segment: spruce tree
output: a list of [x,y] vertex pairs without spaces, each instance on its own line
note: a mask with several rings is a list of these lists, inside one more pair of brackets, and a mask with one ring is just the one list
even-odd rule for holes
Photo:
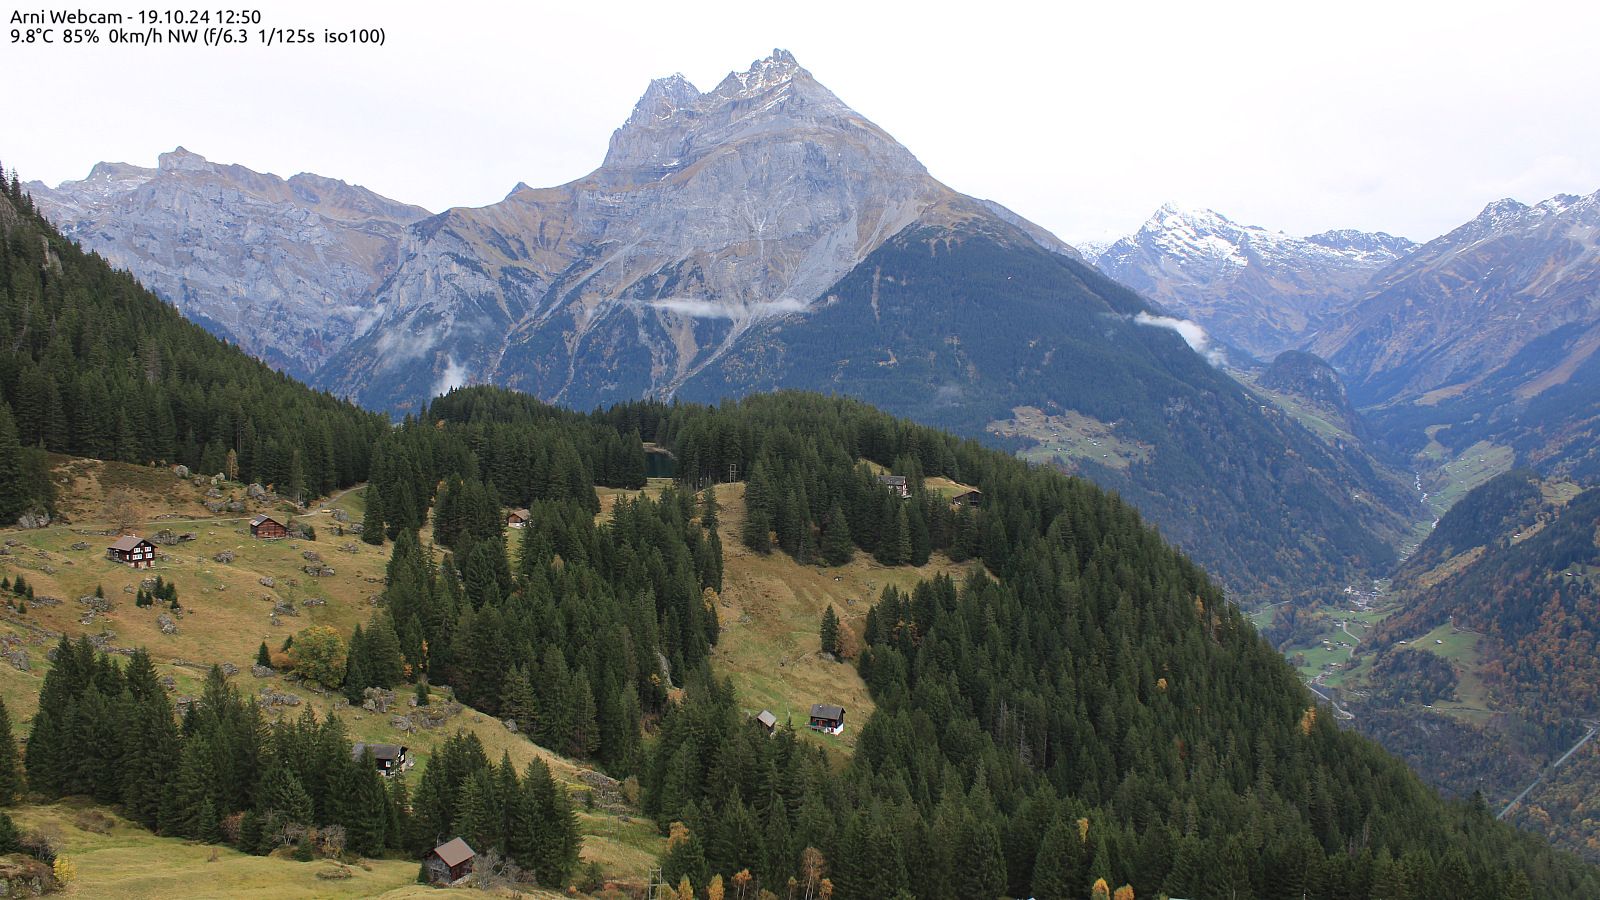
[[828,654],[837,654],[839,639],[839,621],[831,603],[824,611],[821,621],[820,633],[821,651]]
[[345,759],[337,768],[334,793],[331,804],[330,819],[346,828],[347,848],[362,856],[375,856],[383,850],[388,822],[388,798],[370,750],[366,750],[359,759],[351,760],[348,753],[344,753]]
[[183,749],[173,787],[162,799],[158,821],[159,830],[166,834],[193,838],[197,838],[203,823],[202,816],[207,803],[215,810],[213,797],[216,774],[210,741],[203,735],[193,735],[183,743]]
[[841,506],[835,501],[824,520],[820,552],[824,561],[833,566],[841,566],[847,564],[853,558],[854,548],[850,530]]
[[372,684],[385,688],[392,688],[405,679],[405,661],[392,618],[388,612],[380,609],[375,613],[367,628],[366,667]]
[[0,525],[11,526],[30,504],[31,494],[25,478],[22,461],[22,450],[14,420],[9,406],[0,401]]
[[4,701],[0,698],[0,806],[9,806],[14,804],[22,791],[22,774],[18,752],[10,716]]
[[[366,688],[371,686],[371,679],[367,676],[364,661],[365,654],[356,652],[353,646],[347,660],[347,666],[343,689],[345,697],[352,706],[360,706],[364,700]],[[365,640],[361,646],[365,648]]]
[[302,824],[314,824],[313,802],[296,776],[285,761],[277,760],[270,764],[262,777],[259,789],[257,806],[266,815],[287,823]]
[[771,482],[764,464],[758,463],[752,472],[746,487],[746,520],[741,532],[741,539],[748,549],[763,553],[768,552],[771,546],[770,533],[772,529],[774,504]]
[[591,757],[599,745],[598,712],[590,682],[586,673],[580,670],[574,679],[570,690],[572,719],[572,726],[568,748],[571,755],[584,758]]
[[126,815],[153,830],[159,826],[163,799],[170,794],[176,771],[172,760],[181,758],[180,740],[170,704],[163,690],[156,691],[138,700],[131,711],[123,756],[118,765],[121,781],[121,797]]
[[376,546],[382,546],[385,539],[385,526],[382,499],[375,483],[369,483],[364,491],[365,501],[365,508],[362,525],[361,537],[364,543]]

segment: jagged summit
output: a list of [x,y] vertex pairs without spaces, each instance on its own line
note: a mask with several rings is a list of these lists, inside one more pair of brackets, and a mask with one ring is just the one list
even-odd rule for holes
[[747,71],[730,73],[714,89],[702,93],[680,73],[652,80],[624,124],[614,132],[601,172],[651,180],[681,168],[713,149],[731,144],[745,137],[766,134],[794,138],[812,132],[820,143],[827,139],[816,132],[867,131],[879,143],[914,161],[910,153],[850,108],[799,66],[792,54],[780,49],[767,58],[755,61]]
[[750,97],[783,85],[801,76],[810,77],[810,73],[799,65],[792,53],[782,49],[775,49],[770,56],[755,61],[747,71],[730,73],[711,93]]
[[652,80],[638,102],[623,128],[645,126],[672,117],[678,110],[692,107],[700,98],[700,92],[681,72],[669,76]]

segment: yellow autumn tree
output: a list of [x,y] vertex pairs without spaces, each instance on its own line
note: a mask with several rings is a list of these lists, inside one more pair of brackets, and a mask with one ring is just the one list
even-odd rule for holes
[[1314,727],[1316,722],[1317,714],[1315,707],[1308,707],[1305,711],[1300,721],[1299,726],[1302,735],[1309,736]]
[[753,876],[748,869],[742,869],[731,878],[734,890],[734,900],[747,900],[747,895],[753,881]]
[[820,881],[818,894],[819,900],[829,900],[833,897],[834,889],[831,879],[824,878]]
[[1077,824],[1081,843],[1086,843],[1090,824],[1087,817],[1078,819]]
[[688,827],[681,822],[672,822],[669,828],[669,837],[667,847],[669,851],[690,839],[690,832]]
[[725,890],[722,875],[718,874],[712,877],[707,889],[707,896],[708,900],[724,900]]
[[1129,885],[1124,885],[1117,888],[1113,895],[1113,900],[1135,900],[1135,896],[1133,888]]
[[57,856],[52,867],[53,874],[57,882],[64,888],[77,880],[77,872],[75,863],[67,856]]
[[677,890],[677,900],[696,900],[695,893],[692,883],[688,875],[684,875],[680,881]]
[[1091,900],[1111,900],[1111,894],[1109,886],[1104,878],[1097,878],[1092,887],[1091,892]]

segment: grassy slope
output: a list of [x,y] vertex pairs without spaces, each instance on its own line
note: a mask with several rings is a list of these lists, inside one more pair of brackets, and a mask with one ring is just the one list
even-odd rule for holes
[[[883,567],[861,552],[846,566],[800,565],[783,553],[756,554],[746,549],[738,537],[745,521],[744,484],[719,484],[716,495],[721,509],[719,530],[724,550],[724,584],[717,612],[724,632],[714,652],[716,671],[732,680],[743,707],[752,715],[770,709],[782,723],[792,718],[804,737],[843,754],[854,748],[858,729],[875,707],[854,665],[824,660],[820,654],[820,622],[824,609],[831,603],[843,624],[859,638],[868,606],[891,584],[905,589],[943,572],[959,578],[968,570],[937,554],[925,567]],[[803,729],[811,703],[835,703],[847,709],[845,732],[837,737]],[[950,497],[971,488],[942,477],[926,480],[926,488]],[[600,487],[602,522],[619,497],[640,493]],[[644,491],[657,497],[671,479],[651,479]]]
[[[302,698],[300,706],[266,710],[267,719],[299,716],[309,704],[321,717],[337,712],[354,739],[405,743],[424,767],[435,745],[459,727],[478,734],[492,759],[508,752],[519,768],[539,754],[572,791],[584,790],[583,768],[507,731],[499,722],[467,708],[436,732],[403,733],[392,726],[391,715],[340,707],[339,697],[279,676],[256,680],[247,673],[262,639],[275,648],[290,634],[312,624],[329,624],[346,633],[370,615],[390,549],[335,535],[335,508],[359,522],[365,501],[359,489],[316,503],[295,517],[315,526],[319,541],[255,541],[248,535],[247,516],[259,510],[284,515],[283,505],[250,503],[248,513],[211,516],[203,506],[206,490],[162,470],[62,457],[54,460],[65,523],[41,530],[0,532],[11,554],[0,558],[0,571],[25,574],[38,596],[60,598],[60,604],[34,602],[26,615],[0,611],[0,634],[10,634],[29,655],[29,672],[0,662],[0,688],[20,733],[26,735],[56,634],[109,634],[110,646],[149,648],[160,675],[174,676],[176,697],[198,695],[206,666],[230,662],[239,667],[238,687],[251,695],[268,688]],[[859,636],[866,608],[890,584],[905,588],[941,572],[960,577],[968,570],[939,555],[923,567],[885,568],[863,554],[841,567],[800,566],[784,554],[751,554],[737,539],[744,520],[743,484],[719,487],[726,565],[720,615],[724,630],[715,658],[752,714],[764,708],[802,723],[811,702],[836,702],[849,710],[845,734],[833,737],[803,730],[804,738],[846,755],[874,707],[853,665],[823,660],[818,630],[823,609],[832,603],[845,626]],[[79,894],[130,898],[250,894],[264,897],[411,896],[427,890],[411,884],[417,868],[411,860],[377,860],[338,881],[316,877],[334,864],[254,857],[212,847],[156,836],[76,801],[17,809],[19,824],[57,834],[80,867]],[[588,810],[576,803],[584,836],[583,856],[623,883],[641,883],[663,847],[653,825],[622,808]],[[145,536],[163,528],[197,534],[195,540],[162,548],[167,555],[152,572],[137,572],[105,559],[104,496],[114,488],[132,492],[144,522],[136,531]],[[129,590],[154,573],[177,582],[182,610],[176,635],[162,635],[155,621],[160,609],[138,609]],[[114,608],[84,623],[86,608],[75,599],[92,593],[101,585]],[[301,572],[303,550],[316,550],[336,575],[317,579]],[[270,625],[268,614],[275,600],[294,600],[301,614]],[[933,478],[928,487],[949,496],[967,489],[965,485]],[[602,516],[626,492],[601,488]],[[245,497],[242,484],[222,485],[224,497]],[[232,563],[216,563],[212,556],[226,549],[236,554]],[[645,491],[658,496],[667,480],[653,478]],[[306,598],[326,599],[326,605],[300,606]],[[410,709],[402,692],[398,712]]]
[[[38,596],[60,598],[59,605],[35,602],[25,616],[0,610],[0,635],[12,635],[29,656],[29,672],[0,662],[0,689],[20,734],[27,734],[55,633],[96,635],[109,630],[111,647],[147,647],[160,675],[172,675],[177,684],[173,697],[196,696],[208,664],[232,663],[242,670],[235,683],[248,695],[267,687],[302,698],[303,705],[265,711],[268,719],[299,716],[309,703],[322,717],[336,711],[339,697],[278,677],[255,679],[247,673],[262,639],[275,648],[290,634],[312,624],[329,624],[347,633],[370,616],[389,552],[334,533],[333,508],[344,508],[358,522],[364,502],[358,490],[312,507],[296,517],[315,525],[319,541],[254,541],[239,513],[210,518],[203,505],[205,491],[162,470],[61,457],[55,471],[68,524],[40,530],[0,532],[11,554],[0,558],[0,570],[12,576],[23,572]],[[369,894],[389,877],[376,874],[391,863],[377,863],[373,874],[338,882],[316,881],[309,865],[223,853],[239,863],[186,870],[191,848],[202,862],[211,852],[129,827],[104,836],[63,829],[71,847],[79,842],[107,864],[81,864],[81,892],[138,896],[206,895],[218,871],[238,872],[240,890],[258,879],[282,888],[269,896],[339,896],[352,884],[368,885],[354,893]],[[467,708],[438,731],[407,734],[393,728],[390,715],[345,708],[337,711],[355,740],[404,742],[424,765],[435,744],[462,727],[477,733],[493,760],[508,752],[520,769],[537,753],[571,789],[582,790],[585,767],[559,757],[506,730],[499,722]],[[640,884],[663,846],[652,824],[623,809],[588,811],[578,802],[584,860],[597,860],[608,875]],[[104,559],[107,524],[99,518],[106,492],[117,487],[133,492],[147,523],[137,530],[146,536],[164,527],[198,534],[196,540],[163,548],[168,555],[153,571],[138,572]],[[155,621],[160,608],[138,609],[124,589],[155,573],[177,582],[183,611],[176,635],[162,635]],[[312,597],[327,599],[326,605],[301,607],[299,617],[279,616],[280,626],[270,625],[267,614],[276,598],[299,602]],[[184,861],[175,877],[117,861],[131,854]],[[98,583],[115,607],[84,625],[85,608],[75,599],[92,593]],[[307,549],[316,550],[335,576],[314,579],[301,571]],[[48,822],[64,814],[44,807],[23,810],[22,819]],[[395,862],[399,885],[415,877],[413,861]],[[211,556],[224,549],[236,553],[233,563],[216,563]],[[223,494],[245,495],[241,485],[223,485]],[[281,513],[276,505],[251,504],[251,509]],[[408,711],[407,694],[400,694],[398,712]],[[274,579],[271,589],[260,584],[262,576]],[[89,549],[71,550],[81,540]],[[355,553],[338,550],[354,543]]]
[[1126,470],[1134,463],[1148,462],[1152,448],[1148,445],[1117,435],[1116,424],[1108,424],[1079,412],[1070,410],[1058,415],[1050,415],[1035,407],[1024,406],[1013,408],[1014,418],[989,422],[985,430],[1004,438],[1020,438],[1034,442],[1032,446],[1019,452],[1020,456],[1033,462],[1051,463],[1058,459],[1068,464],[1081,460],[1088,460],[1113,469]]
[[[820,656],[820,623],[824,609],[831,604],[845,626],[859,638],[868,606],[891,584],[906,589],[941,572],[960,578],[967,569],[938,554],[924,567],[883,567],[861,552],[845,567],[801,566],[782,553],[757,554],[747,550],[737,538],[745,520],[743,484],[719,486],[717,495],[721,508],[720,528],[725,556],[724,588],[718,612],[724,632],[714,655],[718,672],[731,677],[744,707],[752,714],[769,708],[782,722],[790,718],[803,727],[812,703],[834,703],[847,708],[845,733],[834,737],[804,730],[803,735],[833,749],[848,753],[874,706],[854,665],[826,660]],[[966,489],[950,483],[952,493]]]

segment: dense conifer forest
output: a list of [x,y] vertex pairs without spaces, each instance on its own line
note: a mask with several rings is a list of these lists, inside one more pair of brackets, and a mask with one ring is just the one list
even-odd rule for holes
[[[319,720],[310,709],[297,720],[266,724],[254,699],[244,699],[217,667],[210,671],[202,696],[177,717],[146,652],[136,649],[123,665],[96,651],[85,638],[73,644],[62,637],[43,687],[24,756],[28,789],[50,799],[80,794],[105,804],[119,804],[126,817],[162,834],[231,845],[254,854],[292,846],[303,854],[345,851],[371,856],[395,849],[419,856],[448,837],[465,834],[474,846],[494,850],[547,885],[563,885],[577,862],[577,828],[566,792],[554,783],[547,768],[536,760],[521,774],[505,759],[493,765],[475,736],[463,732],[446,741],[410,797],[403,779],[384,780],[368,750],[357,756],[339,719]],[[9,732],[1,736],[0,763],[16,757]]]
[[[1126,504],[1090,485],[845,400],[789,392],[716,407],[636,403],[583,417],[493,388],[456,390],[377,448],[382,460],[454,460],[427,475],[475,500],[464,518],[488,523],[492,498],[535,505],[517,566],[492,558],[500,540],[474,542],[480,576],[462,578],[459,624],[492,610],[525,645],[488,650],[499,665],[474,667],[458,623],[450,683],[486,705],[523,689],[507,672],[549,670],[566,692],[553,702],[535,694],[529,710],[536,735],[547,709],[568,729],[572,705],[601,708],[620,691],[624,708],[661,716],[652,738],[622,754],[546,731],[541,739],[642,778],[645,809],[668,835],[667,880],[773,889],[827,879],[836,897],[1086,896],[1098,880],[1146,896],[1475,897],[1581,895],[1600,887],[1593,871],[1494,821],[1484,808],[1444,803],[1397,760],[1319,711],[1295,674],[1198,569],[1163,543]],[[685,605],[648,572],[628,534],[659,527],[646,555],[679,559],[683,596],[716,588],[707,550],[717,481],[746,472],[747,546],[822,566],[837,554],[871,553],[890,566],[940,552],[982,559],[986,572],[959,584],[944,578],[880,597],[866,621],[860,668],[879,707],[843,767],[785,728],[769,739],[706,660],[716,633],[713,604]],[[659,501],[627,503],[598,527],[570,472],[551,478],[571,442],[584,481],[600,468],[607,432],[672,450],[679,484]],[[507,491],[486,485],[507,447],[550,462]],[[983,506],[953,508],[923,487],[936,474],[982,488]],[[909,476],[911,496],[903,501],[878,483],[866,462]],[[552,578],[592,579],[590,595],[564,594]],[[616,597],[650,597],[630,620]],[[638,669],[613,664],[605,634]],[[402,527],[395,559],[414,552]],[[640,472],[613,471],[605,478],[637,482]],[[382,490],[384,497],[411,489],[398,480]],[[509,593],[492,573],[510,570]]]

